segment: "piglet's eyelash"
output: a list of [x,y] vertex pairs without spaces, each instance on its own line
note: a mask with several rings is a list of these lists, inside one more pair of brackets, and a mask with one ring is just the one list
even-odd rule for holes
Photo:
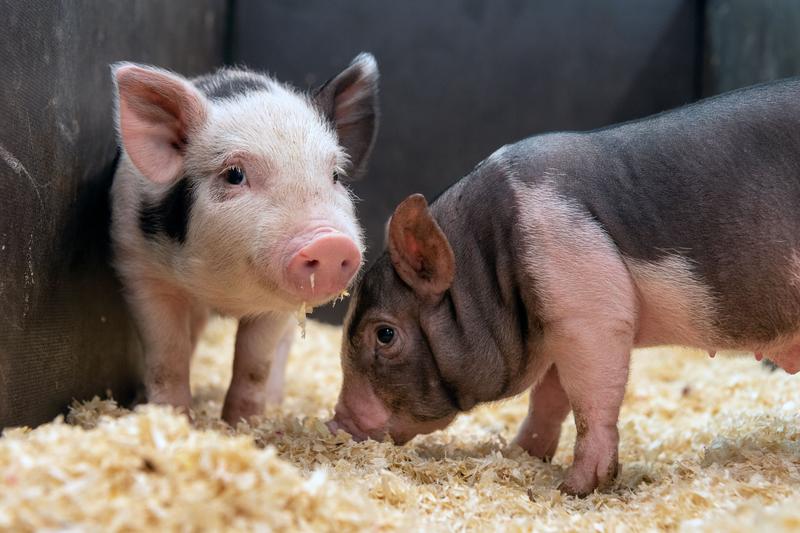
[[229,184],[234,185],[241,185],[246,182],[246,178],[244,170],[240,166],[232,165],[225,168],[220,174]]
[[233,170],[237,170],[243,172],[243,170],[241,166],[233,164],[224,167],[219,173],[219,175],[223,175],[229,171]]

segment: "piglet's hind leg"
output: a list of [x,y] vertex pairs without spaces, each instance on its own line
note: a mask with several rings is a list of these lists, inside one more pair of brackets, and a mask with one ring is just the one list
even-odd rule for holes
[[560,382],[556,367],[552,366],[547,372],[541,382],[531,390],[529,410],[528,414],[513,442],[521,447],[531,455],[546,461],[551,460],[555,453],[558,445],[562,423],[570,410],[569,400]]

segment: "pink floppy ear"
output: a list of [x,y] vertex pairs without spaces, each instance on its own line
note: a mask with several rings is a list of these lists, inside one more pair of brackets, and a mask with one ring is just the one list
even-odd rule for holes
[[207,117],[207,105],[204,96],[187,80],[177,75],[162,70],[123,63],[113,67],[117,91],[118,127],[123,147],[137,169],[146,177],[156,183],[167,183],[178,177],[183,166],[185,148],[191,137],[205,122]]

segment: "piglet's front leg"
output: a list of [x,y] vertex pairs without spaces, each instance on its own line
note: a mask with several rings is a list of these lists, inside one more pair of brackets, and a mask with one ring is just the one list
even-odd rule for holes
[[170,405],[188,414],[191,406],[190,373],[190,363],[196,335],[192,330],[200,328],[204,311],[197,309],[187,295],[168,286],[151,281],[130,281],[129,285],[131,289],[127,296],[143,342],[145,365],[144,383],[148,402],[158,404]]
[[541,382],[530,391],[530,402],[528,414],[513,442],[521,447],[531,455],[546,461],[551,460],[555,453],[558,445],[562,424],[570,410],[569,400],[560,382],[556,367],[552,366],[546,373]]
[[573,464],[568,470],[560,489],[569,495],[586,496],[597,488],[605,488],[613,483],[618,473],[618,448],[619,436],[617,424],[628,375],[633,335],[630,327],[624,323],[585,324],[564,337],[554,355],[561,383],[573,409],[577,433]]
[[269,377],[266,386],[265,400],[267,405],[281,405],[284,395],[284,390],[286,367],[290,351],[295,334],[295,328],[293,328],[290,321],[290,324],[280,339],[275,351],[270,367]]
[[291,341],[291,323],[289,315],[280,313],[262,315],[254,318],[244,318],[240,320],[236,338],[232,380],[225,399],[222,415],[223,420],[232,425],[263,413],[265,404],[268,400],[278,402],[282,394],[283,372]]

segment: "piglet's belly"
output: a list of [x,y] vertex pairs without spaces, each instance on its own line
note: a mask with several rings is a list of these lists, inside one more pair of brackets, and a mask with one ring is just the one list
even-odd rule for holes
[[679,345],[707,350],[712,357],[718,350],[730,350],[755,353],[757,359],[767,357],[787,372],[794,374],[800,370],[800,329],[796,334],[780,338],[768,343],[735,343],[718,332],[714,325],[719,312],[716,306],[709,287],[696,277],[691,266],[682,256],[670,255],[655,261],[644,261],[629,258],[625,261],[637,294],[635,347],[643,347],[665,345]]
[[656,261],[626,260],[627,267],[636,290],[637,300],[635,346],[642,347],[664,345],[680,345],[711,349],[715,346],[717,336],[714,327],[714,303],[708,287],[696,279],[688,262],[679,256],[668,256]]
[[725,355],[751,355],[759,362],[764,358],[769,359],[789,374],[797,374],[800,370],[800,332],[769,343],[757,343],[737,345],[727,341],[715,332],[708,322],[692,319],[693,313],[688,309],[665,308],[668,304],[655,300],[640,302],[639,316],[635,347],[648,347],[666,345],[676,345],[704,349],[713,357],[718,353]]
[[684,346],[712,350],[715,345],[713,332],[709,330],[702,330],[693,326],[690,320],[679,319],[674,315],[660,315],[652,310],[645,310],[639,317],[637,332],[634,343],[635,347],[640,348],[669,345]]
[[797,374],[800,370],[800,334],[789,339],[765,345],[733,346],[724,342],[715,342],[715,335],[710,331],[700,331],[690,327],[685,323],[672,324],[666,323],[658,317],[646,317],[641,321],[635,343],[636,347],[647,347],[667,345],[673,345],[684,346],[706,350],[712,358],[718,354],[730,356],[754,356],[756,360],[760,362],[763,358],[767,358],[789,374]]

